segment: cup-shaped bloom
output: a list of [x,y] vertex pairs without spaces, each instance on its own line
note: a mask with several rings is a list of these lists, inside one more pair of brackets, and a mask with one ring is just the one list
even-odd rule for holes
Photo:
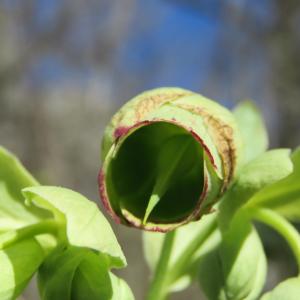
[[99,176],[99,185],[100,193],[104,206],[117,222],[153,231],[167,231],[175,228],[190,221],[199,219],[203,214],[210,212],[213,205],[220,197],[232,180],[239,160],[240,146],[240,138],[234,118],[230,111],[213,101],[190,91],[177,88],[159,88],[142,93],[124,105],[113,117],[105,131],[102,146],[102,158],[103,164]]

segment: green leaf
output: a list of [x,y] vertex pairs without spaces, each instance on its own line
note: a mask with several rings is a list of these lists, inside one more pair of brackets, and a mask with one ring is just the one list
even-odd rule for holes
[[252,161],[242,167],[236,180],[223,197],[222,203],[220,205],[220,224],[223,229],[228,227],[236,211],[258,192],[267,186],[272,184],[288,176],[293,170],[293,165],[290,156],[290,150],[286,149],[276,149],[264,153]]
[[38,281],[41,299],[42,300],[63,299],[67,300],[71,299],[72,287],[72,281],[76,271],[88,250],[83,248],[71,247],[59,247],[49,255],[40,268],[38,274]]
[[268,136],[265,124],[262,116],[259,110],[252,101],[243,101],[237,105],[233,112],[238,124],[242,137],[244,144],[244,164],[252,160],[266,151],[268,147]]
[[57,245],[57,241],[55,236],[60,228],[59,224],[54,220],[48,219],[44,219],[46,220],[14,230],[10,230],[0,234],[0,249],[3,249],[17,243],[22,240],[30,238],[36,237],[38,241],[41,245],[45,251],[51,251]]
[[113,294],[111,300],[134,300],[134,297],[131,290],[125,281],[120,278],[119,278],[112,273],[110,273],[109,272],[112,285]]
[[292,174],[278,182],[275,183],[267,187],[258,193],[253,197],[249,203],[249,205],[254,206],[260,206],[272,208],[289,219],[293,221],[300,221],[300,147],[292,155],[292,160],[294,167]]
[[111,299],[113,293],[112,288],[111,280],[109,275],[108,270],[107,262],[104,256],[101,260],[96,253],[89,251],[85,256],[78,268],[73,279],[72,286],[72,300],[99,299]]
[[57,221],[66,225],[66,236],[69,243],[74,246],[91,248],[106,254],[110,261],[110,265],[116,267],[122,267],[126,265],[126,260],[114,234],[111,227],[96,205],[78,193],[68,189],[58,187],[41,186],[22,189],[23,193],[27,200],[27,202],[39,207],[46,209],[52,212]]
[[49,255],[39,270],[38,276],[38,280],[41,298],[43,300],[63,299],[66,300],[99,300],[97,299],[106,300],[125,300],[134,298],[127,298],[124,296],[132,295],[126,283],[114,276],[110,273],[107,259],[105,255],[96,253],[90,249],[70,246],[66,246],[58,248]]
[[295,277],[297,278],[290,278],[282,282],[271,291],[267,293],[262,296],[261,300],[297,300],[299,299],[300,291],[300,277]]
[[[168,274],[173,276],[170,282],[170,291],[177,291],[185,289],[191,282],[195,274],[192,271],[197,268],[198,260],[205,253],[209,251],[219,243],[220,239],[219,233],[215,231],[216,227],[216,215],[204,215],[201,220],[196,222],[192,222],[186,225],[179,227],[176,232],[169,264]],[[150,232],[143,232],[143,245],[145,258],[151,271],[154,272],[157,263],[159,259],[165,235],[164,233]]]
[[227,300],[231,299],[238,300],[256,300],[262,289],[266,276],[266,259],[260,239],[254,228],[244,223],[240,223],[240,226],[227,233],[223,238],[222,243],[212,251],[206,254],[201,260],[199,267],[199,278],[200,284],[204,292],[210,300]]
[[42,262],[44,258],[44,254],[43,250],[39,244],[35,239],[27,239],[29,240],[24,240],[12,246],[0,251],[0,300],[8,300],[15,299],[23,290]]
[[0,146],[0,232],[13,229],[19,228],[26,225],[38,222],[45,217],[45,213],[43,210],[36,208],[30,210],[24,205],[23,196],[21,193],[21,189],[29,186],[34,186],[38,185],[37,181],[31,176],[17,158],[12,154]]

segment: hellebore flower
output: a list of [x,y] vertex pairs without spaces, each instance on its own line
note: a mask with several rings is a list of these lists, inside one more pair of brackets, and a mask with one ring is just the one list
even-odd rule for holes
[[240,157],[239,153],[241,149],[240,136],[233,115],[228,110],[216,103],[198,94],[179,88],[159,88],[142,93],[124,105],[114,116],[105,131],[102,146],[102,157],[103,165],[99,175],[99,184],[100,194],[104,205],[110,214],[117,222],[151,231],[168,231],[193,220],[197,220],[204,214],[210,212],[213,205],[220,197],[226,189],[234,176]]

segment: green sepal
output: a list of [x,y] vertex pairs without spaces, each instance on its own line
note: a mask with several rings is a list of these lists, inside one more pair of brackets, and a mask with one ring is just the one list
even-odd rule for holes
[[245,204],[258,192],[267,186],[272,184],[288,176],[293,170],[293,165],[290,156],[290,150],[286,149],[277,149],[266,152],[242,167],[235,181],[224,196],[220,205],[220,223],[222,230],[225,230],[229,225],[233,217],[239,208],[240,208]]
[[253,197],[249,203],[249,206],[258,206],[267,207],[275,210],[290,220],[295,221],[300,221],[300,148],[293,152],[292,156],[292,160],[294,168],[292,173],[287,177],[267,187]]
[[107,255],[111,267],[124,267],[126,264],[126,260],[119,244],[110,225],[96,205],[80,194],[68,189],[59,187],[41,186],[36,187],[26,188],[22,190],[28,205],[32,205],[38,207],[49,210],[53,215],[55,220],[59,223],[64,224],[63,228],[66,232],[60,232],[60,237],[65,236],[67,242],[74,246],[90,248],[101,252]]
[[0,251],[0,300],[9,300],[16,299],[22,292],[42,262],[45,255],[43,250],[39,244],[35,239],[27,239],[29,240],[24,240],[5,249]]
[[299,300],[300,292],[300,277],[296,277],[294,278],[290,278],[282,282],[275,287],[272,291],[268,292],[261,297],[260,300]]
[[263,117],[258,109],[253,102],[248,100],[240,103],[234,108],[233,112],[239,128],[243,141],[244,146],[243,148],[244,152],[243,159],[243,163],[247,163],[262,154],[267,150],[269,142],[268,141],[268,136],[266,127],[264,123]]

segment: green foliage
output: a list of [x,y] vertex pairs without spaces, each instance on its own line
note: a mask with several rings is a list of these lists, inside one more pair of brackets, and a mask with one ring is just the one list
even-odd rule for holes
[[252,160],[266,151],[268,147],[268,136],[267,132],[262,116],[260,112],[253,102],[249,101],[242,102],[235,108],[233,112],[237,121],[242,137],[244,144],[244,164]]
[[112,267],[122,267],[127,264],[123,253],[109,224],[95,204],[76,192],[67,189],[56,187],[39,186],[36,180],[30,175],[16,158],[6,150],[1,147],[0,152],[0,266],[0,299],[9,300],[15,299],[24,289],[33,275],[37,272],[39,276],[41,299],[56,299],[60,300],[73,299],[119,299],[129,300],[133,299],[130,289],[122,280],[115,277],[109,272]]
[[134,300],[134,295],[133,295],[131,290],[127,284],[124,280],[116,276],[112,273],[109,273],[111,281],[113,293],[112,298],[111,300]]
[[28,283],[31,278],[37,270],[45,257],[45,253],[39,244],[35,239],[29,239],[21,241],[16,244],[6,248],[6,249],[0,251],[0,297],[1,300],[6,300],[15,299],[21,293]]
[[287,177],[267,187],[253,197],[248,205],[267,207],[274,209],[287,218],[293,221],[300,221],[300,183],[300,149],[298,149],[292,153],[292,160],[294,167],[293,172]]
[[206,254],[201,260],[199,267],[199,278],[200,284],[208,298],[214,300],[242,299],[253,300],[257,299],[264,285],[266,274],[266,259],[262,245],[258,235],[254,228],[249,224],[245,224],[239,227],[234,227],[226,233],[221,242],[216,248]]
[[271,150],[264,153],[242,167],[235,181],[224,196],[221,204],[220,205],[220,223],[222,227],[229,226],[233,216],[239,209],[251,199],[254,195],[265,187],[284,178],[290,174],[294,168],[290,158],[290,151],[286,149],[277,149],[275,150]]
[[245,231],[241,234],[232,236],[223,240],[221,244],[215,249],[207,254],[203,257],[199,266],[199,280],[200,284],[208,298],[214,300],[226,300],[231,299],[240,300],[244,299],[251,300],[256,300],[262,289],[265,281],[266,273],[266,260],[262,245],[258,236],[254,229]]
[[8,151],[1,147],[0,148],[0,219],[0,232],[21,227],[30,224],[37,222],[43,218],[45,214],[41,209],[28,210],[25,205],[21,191],[25,187],[38,185],[37,181],[30,175],[15,156]]
[[100,251],[108,255],[110,262],[110,266],[118,267],[122,267],[126,265],[126,261],[124,256],[113,232],[109,224],[105,218],[94,203],[90,201],[78,193],[65,188],[55,187],[40,186],[23,189],[23,193],[28,203],[37,207],[49,210],[53,215],[57,222],[62,224],[65,230],[65,237],[71,245],[82,247],[86,247]]
[[299,299],[300,291],[300,277],[295,277],[297,278],[291,278],[286,280],[282,282],[273,290],[267,293],[262,296],[261,300],[297,300]]
[[109,272],[109,262],[104,254],[94,252],[93,250],[87,248],[70,246],[61,246],[50,254],[39,269],[38,276],[39,287],[42,300],[62,299],[79,300],[92,299],[111,300],[116,299],[125,300],[133,299],[131,291],[123,281]]

